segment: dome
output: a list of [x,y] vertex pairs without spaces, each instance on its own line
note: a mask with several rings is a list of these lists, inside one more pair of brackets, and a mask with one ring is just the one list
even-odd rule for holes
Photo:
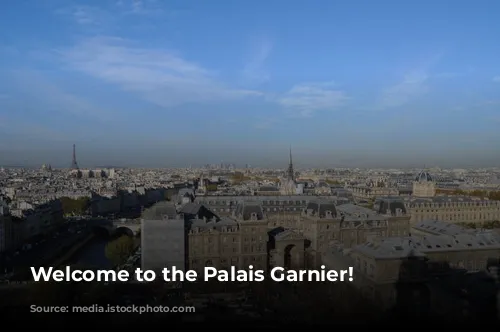
[[425,171],[421,171],[417,176],[415,180],[415,181],[420,182],[432,182],[433,180],[433,179],[429,173]]

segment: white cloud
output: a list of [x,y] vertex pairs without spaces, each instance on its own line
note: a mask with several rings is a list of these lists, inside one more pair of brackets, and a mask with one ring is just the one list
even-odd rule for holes
[[429,78],[427,73],[420,71],[414,71],[405,75],[402,81],[385,89],[382,93],[377,105],[377,108],[383,109],[401,106],[415,99],[415,98],[424,94],[428,91],[428,87],[426,84]]
[[96,22],[96,18],[93,14],[88,8],[82,7],[77,7],[73,13],[73,15],[76,21],[81,24],[95,24]]
[[150,16],[155,15],[165,14],[165,9],[161,1],[153,0],[121,0],[116,2],[116,7],[120,10],[122,14],[146,15]]
[[338,90],[333,83],[327,83],[314,83],[302,84],[293,86],[290,90],[277,99],[278,102],[292,111],[295,115],[307,117],[312,115],[314,112],[322,110],[332,110],[344,105],[348,98],[344,91]]
[[146,100],[160,106],[167,107],[190,102],[205,102],[236,99],[251,96],[258,96],[262,93],[249,90],[233,89],[223,84],[216,79],[216,74],[167,50],[135,47],[133,43],[117,38],[93,38],[82,42],[70,49],[60,50],[59,53],[64,61],[74,69],[89,75],[117,85],[127,91],[136,93]]
[[243,70],[243,74],[246,79],[252,82],[261,83],[269,80],[271,78],[265,69],[264,65],[271,53],[273,48],[273,44],[267,39],[260,39],[253,48],[251,55],[245,65]]
[[496,76],[493,78],[493,82],[495,82],[500,83],[500,76]]
[[[63,113],[70,113],[79,116],[89,117],[96,120],[105,121],[109,120],[113,118],[111,112],[95,105],[86,99],[66,91],[45,78],[41,73],[34,71],[24,71],[14,71],[12,82],[20,87],[26,96],[36,101],[39,105],[43,105],[48,112]],[[48,116],[53,114],[47,114]]]
[[[444,52],[438,52],[420,61],[419,65],[408,71],[404,74],[401,81],[382,90],[374,105],[366,108],[370,110],[383,110],[402,106],[412,101],[425,94],[429,91],[429,83],[432,78],[440,79],[460,76],[464,73],[441,73],[431,74],[432,70],[441,60],[444,56]],[[466,73],[470,73],[469,69]]]
[[56,14],[66,17],[81,25],[89,27],[92,26],[103,26],[109,24],[113,19],[112,15],[111,15],[106,11],[100,8],[84,5],[79,5],[58,9],[56,12]]
[[139,21],[133,24],[140,24],[144,21],[148,22],[152,18],[160,18],[165,19],[174,17],[179,11],[168,9],[163,2],[153,0],[121,0],[110,6],[103,4],[100,6],[78,5],[69,6],[57,9],[55,13],[80,25],[84,32],[96,32],[96,29],[103,31],[107,31],[119,29],[120,25],[119,23],[130,18],[130,16],[137,16],[133,19],[138,19]]

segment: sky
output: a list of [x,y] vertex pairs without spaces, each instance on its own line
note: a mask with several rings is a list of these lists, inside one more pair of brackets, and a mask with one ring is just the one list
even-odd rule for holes
[[293,147],[295,165],[299,167],[418,167],[422,165],[449,167],[495,166],[500,164],[500,22],[500,2],[496,0],[423,0],[419,1],[311,0],[196,1],[192,0],[4,0],[0,12],[0,165],[40,165],[46,162],[59,167],[70,167],[73,143],[77,145],[77,159],[82,168],[103,165],[173,167],[225,162],[245,165],[287,167],[289,145]]

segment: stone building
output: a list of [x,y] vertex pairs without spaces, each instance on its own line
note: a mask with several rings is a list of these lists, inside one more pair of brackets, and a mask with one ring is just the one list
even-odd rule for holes
[[412,224],[425,220],[431,219],[451,222],[454,223],[462,222],[471,223],[479,223],[500,220],[500,202],[476,197],[464,196],[436,196],[436,187],[433,177],[428,173],[422,170],[418,175],[413,183],[413,193],[411,197],[405,198],[405,205],[411,215],[411,220]]
[[220,216],[231,216],[235,210],[238,203],[249,199],[260,203],[265,213],[271,218],[274,216],[279,216],[283,219],[283,215],[300,215],[302,211],[307,205],[308,201],[312,199],[319,199],[332,200],[336,198],[329,196],[314,196],[292,195],[277,195],[273,196],[269,195],[265,195],[261,196],[212,196],[196,197],[194,200],[195,203],[202,204]]
[[[149,266],[155,264],[149,262],[168,260],[166,256],[162,258],[157,253],[157,247],[164,248],[159,250],[167,250],[175,241],[171,240],[164,244],[155,240],[161,235],[157,233],[170,231],[173,226],[175,235],[180,239],[178,223],[170,221],[182,220],[183,243],[185,243],[183,250],[187,268],[202,272],[205,266],[213,266],[219,269],[224,269],[234,266],[243,269],[251,265],[258,269],[267,270],[267,249],[268,235],[267,220],[261,206],[253,202],[241,203],[235,210],[232,217],[219,217],[202,205],[195,204],[184,206],[181,211],[177,212],[174,204],[167,202],[162,202],[143,212],[143,241],[148,247],[148,242],[158,243],[143,250],[143,257],[151,255],[158,258],[144,258],[143,263]],[[165,223],[165,227],[160,228],[161,221]],[[170,259],[169,261],[179,261],[179,259]]]
[[256,193],[257,196],[276,196],[281,195],[280,190],[279,188],[273,185],[263,185],[258,188],[255,193]]
[[294,195],[299,194],[299,195],[303,194],[303,188],[302,186],[298,186],[295,177],[295,173],[293,165],[291,147],[290,149],[289,160],[289,164],[284,178],[280,183],[280,191],[281,195]]
[[269,253],[269,268],[278,267],[283,267],[289,269],[300,269],[307,266],[306,259],[306,241],[305,237],[295,230],[291,229],[286,229],[282,227],[277,227],[269,232],[268,255]]
[[399,195],[400,190],[399,192],[398,188],[386,187],[380,187],[368,186],[353,186],[348,188],[352,193],[353,197],[357,200],[369,200],[367,201],[373,200],[379,197],[391,196],[395,196]]
[[174,267],[179,270],[185,270],[186,266],[185,235],[185,224],[183,218],[168,219],[170,218],[160,219],[154,220],[143,219],[141,225],[141,249],[142,253],[141,258],[141,265],[143,270],[152,270],[159,274],[163,268],[170,268]]
[[[206,266],[212,266],[223,269],[233,266],[243,268],[252,265],[256,268],[266,270],[271,266],[282,265],[292,268],[305,267],[316,267],[321,265],[321,253],[334,242],[342,243],[346,247],[356,246],[378,236],[399,235],[408,235],[409,220],[410,216],[406,214],[405,206],[401,201],[393,200],[384,201],[377,211],[350,204],[336,206],[332,200],[315,198],[308,201],[300,199],[290,200],[280,195],[281,200],[275,201],[266,197],[253,200],[227,201],[231,209],[227,208],[231,215],[222,216],[201,204],[189,203],[181,207],[177,213],[174,204],[162,202],[144,212],[143,220],[155,220],[184,219],[186,231],[186,262],[191,269],[201,270]],[[277,205],[282,212],[274,210]]]
[[424,171],[423,171],[418,174],[413,183],[413,190],[412,195],[415,197],[434,197],[436,192],[435,184],[430,174]]
[[432,219],[456,223],[460,222],[473,223],[479,223],[500,220],[500,201],[496,201],[465,196],[436,196],[431,198],[426,198],[408,199],[405,204],[411,215],[411,223],[417,223],[424,220]]
[[11,240],[11,244],[14,249],[21,245],[33,240],[41,236],[46,236],[54,231],[63,224],[64,220],[63,211],[61,201],[57,199],[43,204],[37,205],[26,202],[18,202],[16,208],[10,210],[11,214],[20,219],[12,224]]
[[342,244],[334,244],[322,254],[323,263],[330,269],[341,269],[353,267],[355,276],[352,286],[356,288],[366,296],[387,307],[393,306],[396,302],[401,291],[401,284],[410,285],[416,293],[422,292],[433,298],[431,306],[440,307],[453,307],[453,301],[459,300],[450,294],[443,297],[444,284],[451,282],[453,278],[462,278],[465,271],[469,273],[476,272],[486,273],[491,260],[497,260],[500,256],[500,237],[495,232],[475,231],[465,229],[456,225],[437,221],[426,221],[412,227],[410,236],[373,238],[365,243],[347,249]]
[[13,228],[13,224],[12,217],[8,208],[7,203],[3,199],[3,197],[0,197],[0,256],[4,252],[10,250],[13,244],[13,238],[12,234]]
[[267,247],[268,237],[267,220],[261,206],[253,202],[246,202],[238,205],[232,217],[205,219],[194,219],[189,222],[189,260],[191,268],[195,270],[201,270],[206,266],[213,266],[219,269],[229,269],[232,265],[244,270],[250,265],[257,269],[267,270]]
[[403,203],[395,200],[389,200],[377,211],[351,204],[347,204],[336,206],[330,202],[326,201],[311,201],[302,214],[302,223],[305,237],[312,242],[307,253],[308,261],[313,267],[321,264],[321,254],[333,243],[341,243],[344,247],[349,248],[364,243],[374,237],[380,236],[385,237],[391,234],[406,235],[409,233],[409,224],[410,216],[406,214]]
[[433,177],[424,170],[418,174],[413,183],[412,195],[410,196],[403,194],[404,189],[388,188],[354,187],[349,189],[353,192],[354,197],[358,199],[374,199],[376,205],[378,200],[393,197],[404,200],[406,209],[411,216],[411,223],[414,224],[421,221],[431,219],[446,221],[454,223],[462,222],[469,223],[479,223],[500,220],[500,202],[476,197],[464,196],[436,196],[436,186]]

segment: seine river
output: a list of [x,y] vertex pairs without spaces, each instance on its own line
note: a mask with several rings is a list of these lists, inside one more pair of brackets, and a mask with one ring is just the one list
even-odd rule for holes
[[80,264],[84,266],[89,266],[102,269],[109,269],[113,268],[112,264],[107,258],[105,254],[105,248],[107,244],[111,239],[99,236],[95,236],[95,238],[81,249],[77,252],[75,254],[70,261],[71,264]]

